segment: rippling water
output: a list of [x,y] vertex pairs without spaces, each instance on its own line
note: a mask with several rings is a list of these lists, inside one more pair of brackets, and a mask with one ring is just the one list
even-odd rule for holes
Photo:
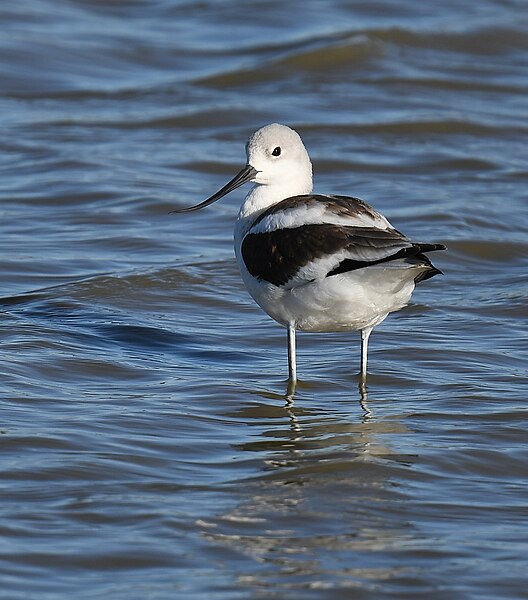
[[[3,597],[12,599],[99,598],[369,598],[525,598],[528,561],[527,443],[528,285],[527,119],[528,111],[528,14],[524,0],[441,1],[305,2],[22,0],[0,5],[1,213],[1,366],[0,577]],[[388,318],[371,338],[369,394],[361,403],[357,389],[358,335],[299,335],[300,386],[293,399],[287,396],[285,334],[252,303],[240,282],[232,252],[232,226],[242,193],[184,219],[166,213],[208,197],[243,165],[245,140],[254,129],[277,120],[299,130],[314,161],[316,191],[362,196],[412,238],[445,243],[450,249],[434,258],[445,274],[419,287],[409,308]]]

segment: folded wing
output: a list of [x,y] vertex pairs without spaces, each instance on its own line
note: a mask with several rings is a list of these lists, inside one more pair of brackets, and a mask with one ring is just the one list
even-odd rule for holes
[[422,253],[445,248],[440,244],[424,244],[414,243],[392,227],[388,221],[367,204],[357,199],[340,196],[322,196],[308,195],[289,198],[275,205],[260,215],[244,238],[241,249],[244,262],[250,274],[278,286],[295,287],[316,280],[355,270],[393,261],[400,261],[402,268],[406,263],[410,266],[422,265],[427,268],[420,270],[417,281],[431,277],[439,272]]

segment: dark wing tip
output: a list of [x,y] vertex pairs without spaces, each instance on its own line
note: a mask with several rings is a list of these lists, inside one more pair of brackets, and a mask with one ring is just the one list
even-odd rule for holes
[[420,248],[420,252],[429,252],[441,250],[445,250],[448,248],[443,244],[439,243],[431,244],[423,243],[414,244]]

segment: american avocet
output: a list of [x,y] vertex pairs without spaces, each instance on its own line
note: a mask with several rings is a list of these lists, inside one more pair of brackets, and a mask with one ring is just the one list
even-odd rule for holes
[[387,219],[366,203],[354,197],[312,194],[312,164],[300,136],[293,130],[281,124],[270,124],[255,132],[246,144],[247,164],[236,176],[210,198],[194,206],[173,211],[177,213],[194,211],[206,207],[248,181],[255,184],[246,197],[240,209],[235,226],[235,253],[243,280],[251,296],[268,315],[288,330],[289,381],[296,382],[296,330],[312,332],[334,332],[352,330],[361,331],[361,356],[360,381],[363,385],[366,379],[368,342],[372,329],[383,321],[389,313],[399,310],[407,304],[417,283],[441,273],[424,253],[446,248],[441,244],[415,243],[393,228]]

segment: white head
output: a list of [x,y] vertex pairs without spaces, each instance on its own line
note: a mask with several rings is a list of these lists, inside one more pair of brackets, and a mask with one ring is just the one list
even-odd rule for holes
[[312,166],[306,149],[298,133],[284,125],[274,123],[261,128],[251,136],[246,146],[247,164],[253,167],[257,172],[252,180],[255,184],[277,186],[284,190],[293,190],[282,197],[312,192]]
[[197,210],[209,205],[245,183],[250,182],[257,184],[255,195],[260,197],[258,204],[268,205],[294,195],[309,194],[312,190],[312,166],[306,149],[300,137],[295,131],[284,125],[274,123],[266,126],[253,133],[246,144],[247,164],[238,174],[214,195],[197,205],[172,212],[187,212]]

